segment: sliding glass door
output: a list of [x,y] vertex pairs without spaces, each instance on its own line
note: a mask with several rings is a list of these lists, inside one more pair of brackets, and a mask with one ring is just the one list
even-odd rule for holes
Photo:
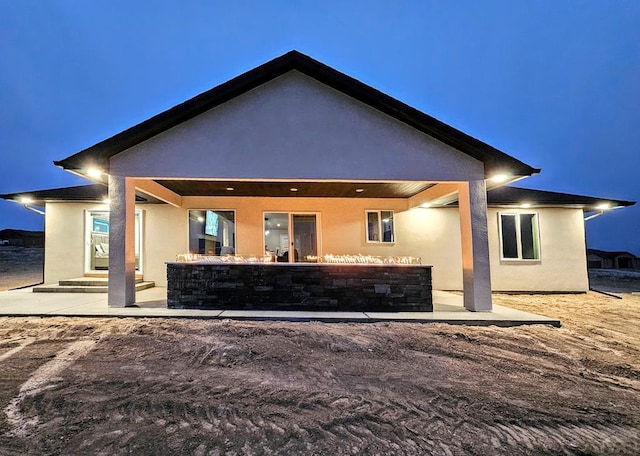
[[293,245],[295,262],[317,262],[318,249],[317,248],[317,239],[316,218],[316,214],[305,215],[291,214],[292,221]]
[[264,240],[266,253],[275,256],[278,262],[317,262],[318,248],[317,214],[268,213],[264,213]]

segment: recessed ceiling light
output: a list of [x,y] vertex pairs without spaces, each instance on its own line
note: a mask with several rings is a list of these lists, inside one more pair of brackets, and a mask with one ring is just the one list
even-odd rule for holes
[[608,203],[604,203],[597,206],[597,209],[602,210],[606,210],[610,209],[610,204]]
[[35,201],[34,200],[28,197],[21,197],[20,200],[21,203],[24,204],[31,204]]
[[525,208],[530,208],[531,206],[531,204],[529,203],[523,203],[519,206],[522,208],[527,209]]
[[277,223],[277,227],[280,227],[282,225],[279,223]]
[[431,206],[431,204],[429,203],[424,203],[420,205],[420,207],[425,208],[430,208]]
[[226,190],[229,191],[234,191],[234,187],[226,187]]
[[297,188],[293,187],[289,189],[291,190],[289,191],[293,192],[297,192],[298,190]]
[[355,191],[358,193],[361,193],[365,190],[362,188],[357,188]]

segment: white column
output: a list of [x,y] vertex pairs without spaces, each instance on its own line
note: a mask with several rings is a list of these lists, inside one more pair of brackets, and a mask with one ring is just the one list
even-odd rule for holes
[[135,239],[134,235],[135,225],[135,190],[132,179],[120,176],[109,176],[110,217],[109,240],[109,264],[108,307],[125,307],[135,303]]
[[460,183],[459,198],[459,206],[462,248],[463,282],[464,304],[465,308],[471,311],[492,311],[490,266],[487,221],[487,210],[486,187],[484,179]]

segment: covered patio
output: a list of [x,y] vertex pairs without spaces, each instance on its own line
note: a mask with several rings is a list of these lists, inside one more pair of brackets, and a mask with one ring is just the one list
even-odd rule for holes
[[[109,307],[127,307],[139,301],[135,288],[135,227],[136,193],[143,194],[176,208],[174,220],[154,228],[156,237],[168,241],[185,235],[186,227],[176,220],[189,210],[210,208],[238,211],[238,244],[235,254],[254,255],[264,252],[263,220],[267,211],[312,212],[323,218],[324,249],[321,253],[352,253],[334,250],[347,244],[326,241],[345,229],[338,222],[329,227],[324,213],[333,209],[334,201],[340,201],[342,214],[375,209],[405,212],[418,207],[437,208],[458,201],[459,244],[452,251],[461,265],[464,308],[471,311],[492,311],[487,219],[487,189],[534,174],[540,171],[415,109],[294,50],[87,149],[57,162],[57,166],[108,185],[110,205]],[[364,250],[382,250],[358,239]],[[416,238],[423,236],[417,227],[411,227]],[[176,254],[188,252],[176,243]],[[423,258],[424,264],[431,264],[430,258]],[[149,265],[157,270],[164,264]]]

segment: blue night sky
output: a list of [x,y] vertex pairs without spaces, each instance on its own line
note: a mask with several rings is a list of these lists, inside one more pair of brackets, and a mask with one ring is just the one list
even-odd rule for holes
[[[640,1],[558,1],[316,1],[95,1],[0,0],[0,193],[6,193],[83,184],[87,182],[55,167],[51,163],[96,143],[294,48],[543,170],[541,174],[518,183],[526,187],[629,200],[640,200]],[[587,223],[589,247],[640,253],[640,209],[636,206],[615,211]],[[0,201],[0,228],[43,229],[42,217],[10,202]]]

